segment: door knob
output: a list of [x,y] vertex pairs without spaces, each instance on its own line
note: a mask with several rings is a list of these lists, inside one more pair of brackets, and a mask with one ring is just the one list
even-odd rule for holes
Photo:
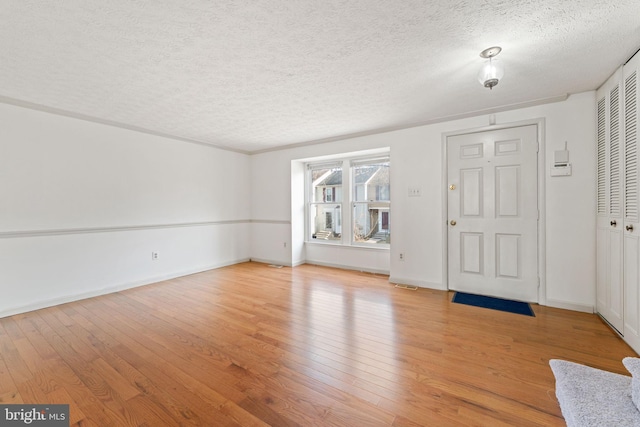
[[458,223],[454,220],[451,220],[450,223],[451,226],[454,226]]
[[457,187],[453,184],[452,183],[449,187],[450,190],[455,190],[456,188]]
[[624,228],[626,228],[626,230],[632,232],[634,228],[633,225],[628,225]]
[[616,227],[617,225],[617,224],[616,220],[612,220],[610,223],[611,226]]

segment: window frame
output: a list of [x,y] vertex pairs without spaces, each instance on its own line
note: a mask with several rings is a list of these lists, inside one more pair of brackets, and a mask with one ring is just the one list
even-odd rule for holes
[[[349,163],[350,169],[350,177],[352,181],[353,196],[350,201],[351,211],[351,228],[354,232],[350,232],[351,246],[363,247],[390,248],[390,243],[377,243],[373,244],[366,241],[357,241],[355,237],[355,229],[357,223],[356,214],[357,206],[364,206],[366,210],[371,211],[371,204],[378,208],[378,216],[376,220],[379,224],[383,217],[382,212],[387,212],[387,226],[386,233],[391,239],[391,228],[389,224],[391,205],[390,178],[387,180],[388,192],[387,190],[388,200],[379,199],[379,189],[377,185],[375,188],[374,200],[368,197],[367,182],[364,183],[364,195],[367,196],[365,200],[357,200],[358,193],[357,188],[358,183],[353,180],[357,176],[355,169],[360,166],[373,165],[380,163],[388,163],[388,167],[390,172],[391,162],[390,155],[386,154],[385,155],[371,156],[351,159]],[[373,179],[377,173],[376,171],[369,179]]]
[[[305,235],[304,242],[312,244],[343,246],[381,250],[390,250],[390,242],[382,243],[362,242],[356,241],[354,230],[356,205],[361,204],[367,206],[372,202],[381,207],[380,211],[386,213],[386,233],[390,239],[391,231],[390,215],[391,207],[391,198],[390,179],[388,179],[384,189],[375,187],[375,199],[381,199],[380,194],[387,196],[387,200],[363,201],[356,201],[354,180],[355,168],[362,165],[383,162],[388,162],[390,172],[391,163],[390,152],[373,155],[344,157],[326,161],[315,161],[311,160],[305,163],[305,177],[304,181],[305,189]],[[342,173],[340,188],[336,185],[324,187],[327,189],[332,188],[330,197],[331,201],[327,201],[329,191],[323,191],[322,201],[316,201],[316,186],[314,186],[313,171],[330,168],[335,169],[340,168]],[[326,239],[327,238],[316,239],[315,221],[314,210],[317,216],[318,206],[334,206],[332,216],[332,227],[338,227],[340,238]],[[384,215],[380,214],[378,221],[382,221]],[[346,206],[349,206],[349,211],[345,212]],[[340,213],[335,214],[338,208]],[[336,197],[340,201],[335,201]]]
[[[342,172],[342,179],[344,182],[344,177],[343,162],[338,160],[330,162],[310,162],[305,165],[305,243],[332,244],[342,244],[344,240],[344,235],[341,228],[344,209],[344,192],[340,201],[327,201],[327,193],[326,189],[331,187],[326,187],[320,200],[316,201],[315,187],[313,185],[313,181],[312,175],[314,170],[331,169],[340,169]],[[332,231],[333,229],[333,224],[337,224],[340,228],[340,237],[326,240],[322,239],[316,239],[317,230],[314,234],[312,217],[311,215],[314,208],[320,206],[325,206],[322,213],[326,220],[326,215],[328,212],[324,209],[329,209],[333,206],[333,212],[340,208],[339,215],[332,215]],[[331,199],[334,200],[337,193],[334,189]]]

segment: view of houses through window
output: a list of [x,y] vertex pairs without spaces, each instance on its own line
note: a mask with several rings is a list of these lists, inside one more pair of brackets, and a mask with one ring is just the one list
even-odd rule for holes
[[391,240],[390,227],[390,176],[389,172],[390,162],[388,157],[346,160],[330,163],[318,164],[308,163],[307,183],[308,235],[312,241],[362,245],[389,245]]
[[342,240],[342,186],[343,177],[342,168],[342,162],[328,165],[313,165],[309,166],[308,180],[311,184],[308,204],[309,208],[310,219],[309,226],[312,239],[324,240],[338,242]]
[[389,217],[390,201],[389,158],[381,160],[356,162],[352,163],[353,194],[353,242],[390,243]]

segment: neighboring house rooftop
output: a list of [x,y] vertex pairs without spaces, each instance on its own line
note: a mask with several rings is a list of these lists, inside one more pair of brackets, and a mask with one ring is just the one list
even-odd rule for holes
[[341,185],[342,183],[342,170],[338,170],[333,172],[317,184],[319,186],[332,186]]
[[[387,173],[388,167],[372,166],[370,167],[361,167],[356,169],[355,178],[355,184],[362,184],[366,183],[379,171],[383,170]],[[342,185],[342,172],[339,170],[333,172],[324,179],[316,184],[318,186],[333,186]]]
[[370,167],[362,167],[356,168],[355,179],[355,184],[363,184],[368,182],[381,168],[380,166],[372,166]]

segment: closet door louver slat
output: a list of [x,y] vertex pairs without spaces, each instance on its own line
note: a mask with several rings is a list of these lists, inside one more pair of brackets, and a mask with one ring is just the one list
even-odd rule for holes
[[615,86],[610,93],[610,140],[609,183],[609,212],[612,217],[620,217],[622,206],[620,180],[621,171],[620,168],[620,127],[619,86]]
[[597,213],[600,215],[607,215],[606,208],[607,203],[606,198],[606,143],[605,132],[606,126],[605,113],[605,98],[603,98],[598,101],[597,108]]
[[638,181],[637,136],[637,117],[636,110],[637,106],[636,97],[636,81],[637,73],[635,72],[625,79],[625,128],[624,132],[625,156],[625,219],[634,222],[638,222]]

